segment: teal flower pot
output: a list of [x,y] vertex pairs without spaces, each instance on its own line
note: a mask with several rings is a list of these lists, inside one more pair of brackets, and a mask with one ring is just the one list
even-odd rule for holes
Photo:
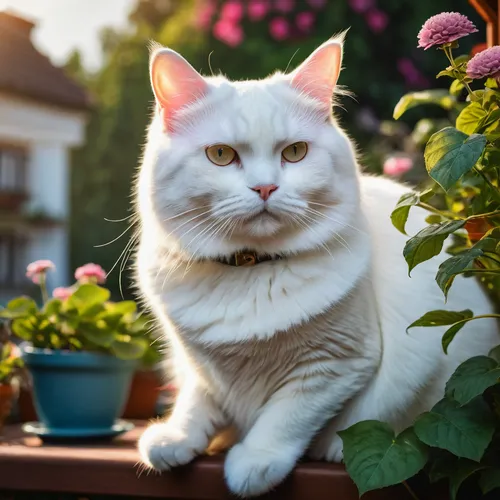
[[21,347],[23,359],[32,376],[35,408],[42,423],[47,429],[60,430],[76,430],[80,429],[105,430],[111,428],[122,412],[128,395],[133,374],[137,364],[137,360],[123,360],[101,353],[61,351],[35,348],[26,345]]

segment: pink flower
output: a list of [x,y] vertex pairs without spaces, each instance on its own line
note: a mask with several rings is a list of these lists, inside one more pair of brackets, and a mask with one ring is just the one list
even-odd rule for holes
[[358,13],[365,13],[375,5],[375,0],[349,0],[349,4],[352,10]]
[[400,58],[397,62],[397,67],[399,71],[404,77],[408,85],[416,87],[423,87],[428,86],[428,82],[424,75],[420,72],[411,59],[407,58]]
[[289,23],[285,18],[281,17],[276,17],[270,21],[269,26],[270,33],[273,38],[279,41],[284,40],[289,37],[290,29]]
[[375,33],[380,33],[384,31],[387,26],[389,21],[388,17],[386,13],[377,9],[373,9],[368,11],[366,15],[366,21],[371,30]]
[[294,5],[295,1],[293,0],[275,0],[275,9],[280,12],[286,13],[290,12],[294,9]]
[[54,289],[52,294],[54,298],[62,300],[66,300],[68,298],[73,294],[73,290],[70,288],[62,287],[58,287]]
[[444,12],[429,18],[424,24],[418,35],[418,47],[427,49],[433,46],[446,44],[454,41],[478,31],[473,23],[465,16],[459,13],[453,12]]
[[89,263],[76,269],[75,274],[75,279],[81,282],[94,282],[100,284],[105,283],[106,279],[106,273],[102,267],[93,263]]
[[302,12],[296,15],[296,24],[299,29],[304,32],[309,32],[312,28],[314,24],[315,20],[315,15],[311,12]]
[[199,14],[195,21],[196,26],[204,30],[206,30],[210,25],[214,14],[216,9],[216,5],[213,1],[209,1],[203,3],[199,10]]
[[413,163],[412,159],[408,157],[398,156],[394,156],[386,159],[383,166],[383,172],[385,175],[397,177],[402,175],[407,172],[413,168]]
[[228,21],[235,23],[241,20],[243,16],[244,12],[243,6],[241,2],[237,0],[231,0],[224,4],[221,10],[220,19]]
[[467,65],[467,76],[473,79],[478,79],[488,77],[492,77],[498,79],[500,78],[500,46],[496,45],[477,54],[471,59],[469,61]]
[[315,9],[319,9],[323,8],[326,4],[326,1],[328,0],[308,0],[309,5]]
[[241,26],[230,21],[225,20],[221,19],[214,25],[213,29],[213,33],[214,37],[218,39],[224,43],[229,46],[234,47],[238,46],[242,42],[244,37],[243,32]]
[[40,260],[30,263],[27,267],[26,276],[34,282],[32,283],[39,284],[40,282],[40,275],[44,275],[48,270],[55,270],[55,266],[53,262],[49,260]]
[[251,0],[248,5],[248,16],[252,21],[256,21],[260,20],[264,18],[268,12],[269,8],[269,4],[268,0]]

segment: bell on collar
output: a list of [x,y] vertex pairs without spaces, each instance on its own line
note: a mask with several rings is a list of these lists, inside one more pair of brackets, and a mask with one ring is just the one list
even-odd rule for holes
[[257,256],[255,252],[240,252],[242,253],[237,253],[235,256],[235,265],[238,267],[245,267],[254,266],[257,262]]

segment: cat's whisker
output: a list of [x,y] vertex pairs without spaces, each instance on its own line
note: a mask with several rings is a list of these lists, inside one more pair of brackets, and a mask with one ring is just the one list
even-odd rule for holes
[[[345,227],[347,227],[361,234],[365,234],[365,232],[345,222],[340,221],[331,217],[332,216],[328,216],[322,212],[314,209],[310,207],[307,207],[306,210],[311,211],[328,219],[335,223]],[[324,205],[325,207],[328,205]]]
[[168,222],[179,217],[197,210],[202,210],[202,209],[211,207],[211,205],[210,204],[202,206],[193,208],[180,213],[168,218],[163,220],[163,222]]
[[[334,239],[350,253],[351,253],[351,250],[346,240],[341,236],[337,233],[333,232],[332,235]],[[301,215],[306,218],[312,222],[317,222],[317,220],[310,216],[306,214]],[[309,229],[313,229],[312,227]]]
[[[335,237],[344,242],[346,248],[350,251],[348,242],[345,239],[342,235],[338,233],[334,233],[334,237]],[[311,213],[314,215],[321,216],[327,219],[331,220],[330,218],[325,216],[323,213],[316,211],[312,211],[311,209],[307,209],[307,212]],[[337,224],[341,226],[346,227],[345,226],[342,222],[338,221]]]

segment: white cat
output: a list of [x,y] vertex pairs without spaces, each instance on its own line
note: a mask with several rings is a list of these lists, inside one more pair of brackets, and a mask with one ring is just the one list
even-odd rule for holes
[[[222,77],[203,78],[176,52],[158,47],[151,57],[151,78],[157,104],[137,185],[138,211],[141,221],[138,273],[141,291],[161,321],[171,348],[180,390],[171,418],[148,427],[140,440],[139,449],[144,463],[160,471],[188,462],[206,449],[213,437],[230,425],[238,432],[237,443],[228,452],[224,472],[231,491],[242,496],[258,495],[283,481],[303,454],[334,461],[342,460],[342,443],[336,432],[364,419],[381,419],[400,431],[442,396],[445,381],[462,359],[485,352],[498,342],[495,322],[482,319],[463,329],[452,344],[447,357],[439,345],[444,328],[414,328],[406,335],[405,328],[427,311],[442,308],[454,310],[472,309],[477,315],[491,312],[489,303],[475,280],[457,278],[446,305],[434,278],[441,256],[416,267],[410,279],[402,253],[406,238],[392,226],[389,216],[400,196],[410,189],[383,178],[363,176],[359,173],[352,144],[331,115],[331,103],[342,61],[342,38],[327,41],[290,75],[278,74],[260,81],[231,82]],[[425,212],[415,208],[406,227],[413,234],[425,225]]]

